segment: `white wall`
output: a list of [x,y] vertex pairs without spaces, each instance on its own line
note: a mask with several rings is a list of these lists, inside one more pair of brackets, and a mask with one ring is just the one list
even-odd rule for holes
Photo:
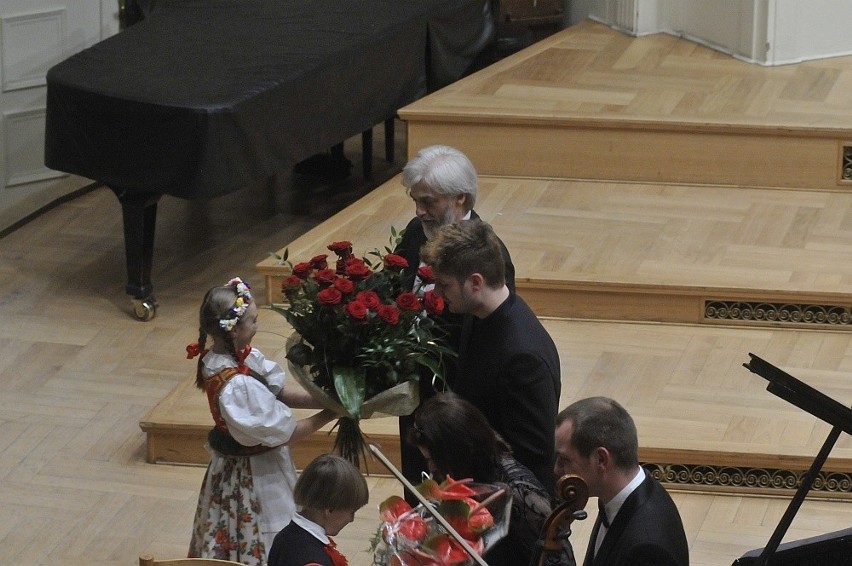
[[45,74],[50,67],[118,30],[118,0],[1,0],[0,5],[0,232],[48,204],[90,182],[44,167],[44,138],[46,103]]
[[829,57],[852,54],[852,34],[847,29],[852,19],[852,1],[848,0],[595,0],[589,8],[589,17],[635,35],[642,35],[663,32],[684,37],[747,61],[768,65],[778,65]]
[[772,0],[768,6],[767,40],[769,45],[765,63],[773,65],[792,63],[808,60],[852,54],[852,34],[849,29],[852,24],[852,0]]

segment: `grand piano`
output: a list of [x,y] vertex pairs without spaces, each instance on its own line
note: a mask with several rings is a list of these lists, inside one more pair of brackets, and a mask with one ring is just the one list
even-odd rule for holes
[[140,22],[52,67],[47,74],[45,163],[48,167],[100,181],[114,192],[122,205],[128,280],[126,287],[137,319],[149,320],[157,311],[151,275],[157,203],[163,194],[186,199],[205,199],[268,183],[299,162],[393,117],[399,108],[459,78],[495,35],[490,0],[160,0]]

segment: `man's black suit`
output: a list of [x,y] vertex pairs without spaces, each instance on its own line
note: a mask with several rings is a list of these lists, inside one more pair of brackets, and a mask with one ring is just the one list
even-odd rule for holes
[[669,493],[646,471],[646,478],[634,492],[629,495],[611,524],[596,555],[594,549],[600,523],[600,516],[595,522],[583,566],[689,566],[688,545],[679,513]]
[[[418,449],[406,442],[406,437],[413,424],[413,415],[399,417],[402,474],[416,486],[422,472],[427,470],[426,463]],[[414,217],[407,225],[395,252],[407,259],[409,271],[415,273],[420,265],[420,249],[428,241],[419,217]],[[462,328],[462,322],[467,315],[445,312],[440,318],[441,327],[447,332],[446,340],[450,348],[457,352]],[[500,241],[502,255],[504,260],[506,285],[514,292],[515,286],[515,269],[506,246]],[[431,381],[431,376],[422,375],[420,385],[420,393],[421,403],[436,393]],[[455,360],[451,360],[444,367],[445,377],[451,381],[456,369]],[[406,493],[406,497],[413,506],[418,503],[415,497]],[[471,219],[480,219],[475,211],[471,211]]]
[[489,315],[481,319],[472,316],[464,321],[460,345],[457,375],[450,384],[453,390],[479,408],[492,426],[511,446],[514,457],[532,471],[542,484],[552,493],[555,487],[554,467],[555,459],[555,423],[561,391],[561,373],[558,352],[551,337],[528,305],[516,293],[510,293],[505,301]]

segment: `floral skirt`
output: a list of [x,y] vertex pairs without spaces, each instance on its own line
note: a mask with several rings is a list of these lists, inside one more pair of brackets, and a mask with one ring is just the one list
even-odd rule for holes
[[252,566],[262,566],[266,561],[266,552],[259,524],[260,503],[254,490],[250,457],[228,457],[223,459],[223,465],[213,469],[213,463],[209,466],[200,491],[188,556],[221,559],[235,561]]

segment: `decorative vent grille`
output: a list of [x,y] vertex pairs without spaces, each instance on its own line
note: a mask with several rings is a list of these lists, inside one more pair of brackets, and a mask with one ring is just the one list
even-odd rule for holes
[[852,182],[852,146],[847,145],[843,145],[841,153],[841,173],[840,177],[841,181]]
[[852,306],[781,303],[749,302],[714,300],[707,300],[705,304],[704,318],[712,320],[747,321],[747,322],[784,323],[802,325],[852,326]]
[[[697,487],[701,486],[733,491],[752,492],[772,490],[794,490],[798,488],[802,479],[807,472],[789,470],[732,466],[697,465],[654,463],[643,463],[643,467],[659,481],[671,485]],[[812,493],[824,496],[852,498],[852,473],[824,472],[818,474],[811,489]]]

